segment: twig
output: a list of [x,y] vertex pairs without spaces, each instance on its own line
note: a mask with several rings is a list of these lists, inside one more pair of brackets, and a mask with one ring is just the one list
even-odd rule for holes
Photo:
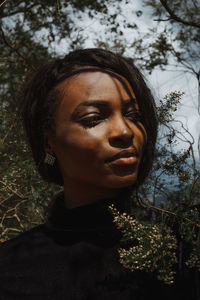
[[[187,221],[191,223],[200,228],[200,224],[197,223],[185,217],[181,216],[174,212],[164,209],[154,206],[148,204],[142,203],[142,205],[146,206],[145,207],[153,209],[161,212],[166,214],[173,215],[173,216],[182,218],[182,219]],[[141,201],[139,202],[141,203]]]
[[184,20],[175,14],[170,8],[167,4],[167,1],[165,0],[160,0],[160,1],[162,5],[166,10],[169,14],[171,19],[175,20],[176,21],[185,25],[194,27],[199,28],[200,28],[200,25],[194,22],[190,21],[188,21]]
[[2,145],[5,141],[5,140],[10,133],[14,126],[16,126],[16,122],[15,124],[16,119],[15,117],[15,120],[14,120],[12,125],[10,126],[5,135],[2,139],[2,141],[1,139]]
[[5,183],[4,181],[0,180],[0,184],[1,183],[9,190],[14,194],[18,196],[18,197],[22,199],[26,199],[27,197],[18,192],[19,191],[14,190]]
[[5,235],[8,231],[12,231],[19,232],[20,234],[21,230],[14,228],[7,228],[2,232],[2,236]]
[[165,22],[171,20],[170,16],[169,18],[165,19],[154,19],[153,21],[161,22]]
[[58,15],[60,15],[60,7],[59,0],[56,1],[57,11]]
[[191,199],[193,190],[195,186],[195,185],[200,178],[200,175],[198,175],[194,180],[190,189],[190,192],[189,199]]
[[5,3],[9,0],[4,0],[1,4],[0,2],[0,9]]
[[34,68],[21,53],[14,47],[8,42],[6,38],[3,30],[1,26],[0,28],[0,32],[1,32],[4,43],[13,51],[17,53],[16,54],[24,60],[27,65],[29,65],[33,70]]

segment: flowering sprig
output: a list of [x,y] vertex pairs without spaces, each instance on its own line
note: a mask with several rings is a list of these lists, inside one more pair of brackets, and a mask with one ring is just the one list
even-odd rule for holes
[[112,204],[109,208],[114,218],[114,223],[116,224],[117,228],[121,230],[123,236],[121,240],[122,244],[127,244],[131,246],[128,249],[124,248],[119,248],[120,263],[126,268],[130,269],[132,271],[138,270],[151,271],[149,272],[156,271],[157,273],[157,278],[162,281],[166,284],[173,284],[174,280],[175,271],[173,269],[174,264],[177,263],[176,251],[177,247],[177,241],[170,228],[168,227],[164,227],[162,228],[157,225],[149,223],[140,223],[137,219],[130,216],[125,213],[121,214],[117,210]]
[[191,268],[197,268],[197,269],[200,273],[200,255],[198,249],[199,251],[199,248],[194,241],[193,245],[194,243],[194,247],[191,253],[190,252],[190,256],[189,259],[185,262],[188,267]]
[[179,222],[179,231],[181,235],[181,238],[192,246],[192,249],[190,253],[189,257],[185,263],[186,264],[188,268],[196,268],[200,273],[200,213],[199,208],[195,207],[183,213],[178,217],[182,217],[181,222]]

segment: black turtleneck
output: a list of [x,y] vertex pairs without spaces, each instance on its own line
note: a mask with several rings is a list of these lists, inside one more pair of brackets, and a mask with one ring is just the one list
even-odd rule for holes
[[[49,233],[52,237],[52,232],[54,232],[53,237],[57,243],[62,244],[74,243],[79,242],[85,242],[105,248],[114,246],[118,243],[121,237],[121,234],[119,230],[117,230],[113,222],[113,218],[108,208],[108,206],[113,203],[117,204],[121,199],[112,199],[100,201],[71,209],[67,209],[63,200],[63,195],[60,195],[56,200],[53,206],[51,214],[45,226],[49,229]],[[68,238],[70,234],[70,242]]]
[[155,278],[154,274],[142,272],[131,272],[127,270],[120,264],[117,250],[120,245],[121,233],[116,228],[113,222],[113,218],[107,206],[114,202],[117,206],[119,199],[101,201],[76,208],[70,209],[66,208],[64,202],[64,196],[60,194],[57,198],[52,208],[51,214],[46,223],[20,235],[20,236],[1,245],[0,252],[0,300],[56,300],[113,300],[141,300],[150,298],[155,299],[198,300],[196,293],[192,287],[193,279],[184,277],[178,278],[173,286],[169,287],[163,284]]

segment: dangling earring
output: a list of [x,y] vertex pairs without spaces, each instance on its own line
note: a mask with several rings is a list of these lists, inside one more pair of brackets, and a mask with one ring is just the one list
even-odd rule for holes
[[44,160],[44,163],[49,164],[47,165],[53,166],[56,158],[52,155],[48,153],[47,152]]

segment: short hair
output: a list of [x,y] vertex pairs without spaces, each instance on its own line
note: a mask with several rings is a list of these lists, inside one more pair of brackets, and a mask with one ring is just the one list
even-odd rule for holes
[[136,183],[134,186],[139,186],[147,176],[152,166],[155,149],[155,145],[157,134],[158,123],[154,99],[150,90],[146,84],[144,79],[141,73],[131,60],[110,51],[98,48],[91,48],[76,50],[68,54],[63,58],[54,59],[50,62],[43,65],[33,74],[20,95],[19,108],[27,138],[30,145],[37,168],[42,178],[49,182],[52,182],[59,185],[63,185],[62,175],[57,160],[52,167],[44,163],[45,153],[45,144],[46,142],[44,132],[48,129],[55,133],[55,126],[53,118],[56,108],[62,96],[56,88],[59,83],[72,76],[79,70],[89,67],[95,67],[101,70],[107,70],[120,75],[127,79],[133,90],[137,100],[142,117],[142,122],[147,133],[147,141],[140,165]]

